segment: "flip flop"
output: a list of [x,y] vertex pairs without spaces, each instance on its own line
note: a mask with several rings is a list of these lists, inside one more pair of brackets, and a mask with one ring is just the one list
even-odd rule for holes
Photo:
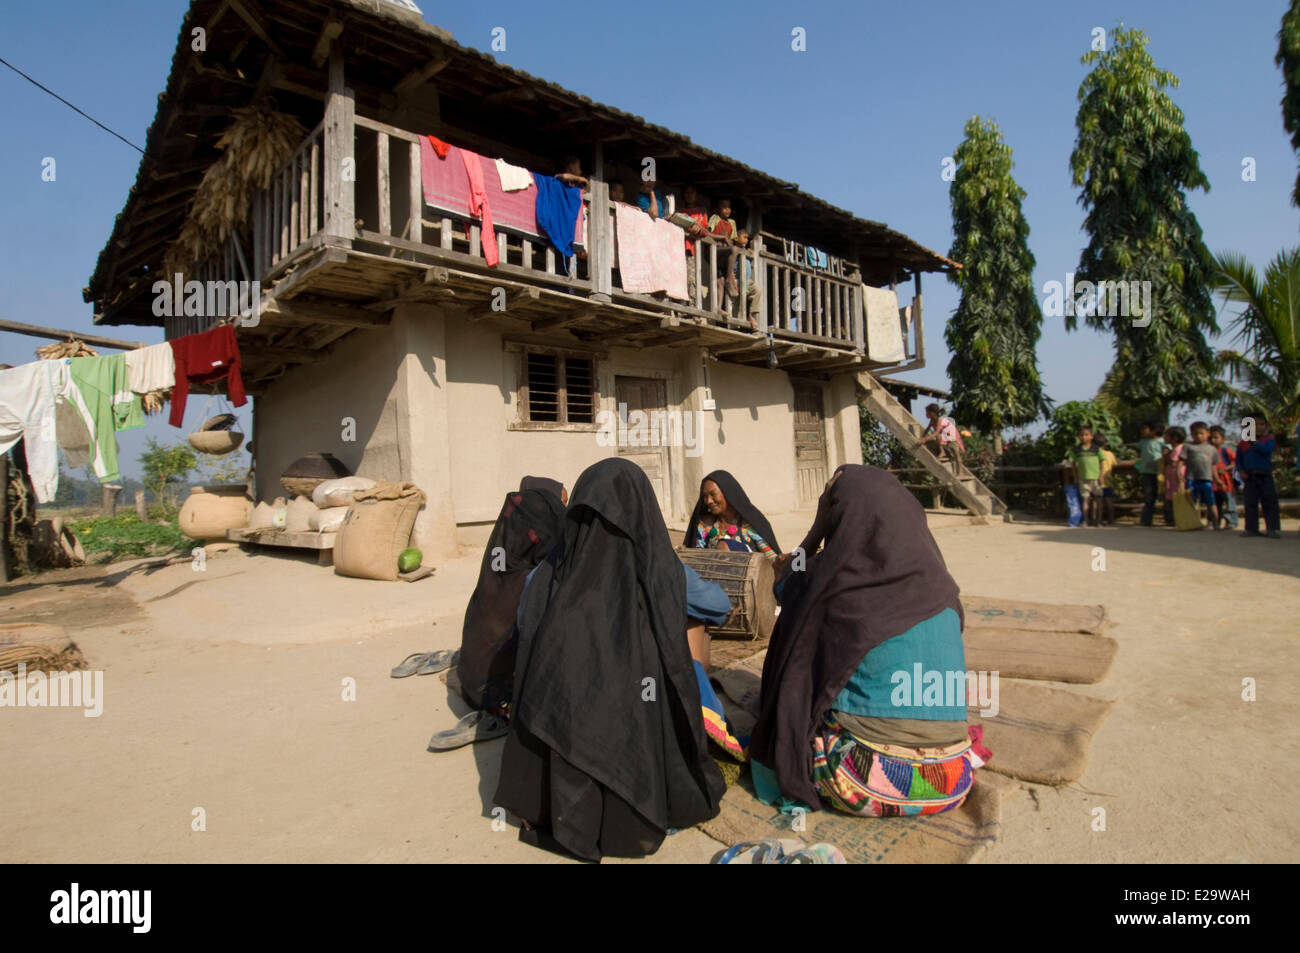
[[759,840],[742,842],[729,848],[720,855],[714,863],[721,864],[775,864],[782,863],[788,852],[792,854],[805,850],[806,846],[801,839],[789,839],[766,838]]
[[416,674],[421,675],[437,674],[457,664],[459,660],[459,650],[439,650],[427,654],[425,662],[419,668]]
[[396,678],[407,677],[416,673],[425,663],[428,660],[430,653],[413,653],[391,670],[391,677]]
[[776,863],[785,864],[847,864],[847,860],[839,849],[829,843],[821,842],[802,849],[787,853]]
[[501,737],[508,733],[508,724],[504,718],[492,713],[481,711],[474,711],[463,717],[454,728],[435,733],[430,740],[427,750],[431,752],[453,750],[472,743],[490,740]]

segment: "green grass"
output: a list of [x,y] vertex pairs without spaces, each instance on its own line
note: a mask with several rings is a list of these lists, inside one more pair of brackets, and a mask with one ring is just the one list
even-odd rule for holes
[[164,555],[176,552],[189,552],[195,543],[179,530],[175,517],[165,523],[143,522],[133,512],[112,517],[94,517],[71,523],[70,528],[80,541],[88,557],[98,553],[110,553],[112,560],[135,557]]

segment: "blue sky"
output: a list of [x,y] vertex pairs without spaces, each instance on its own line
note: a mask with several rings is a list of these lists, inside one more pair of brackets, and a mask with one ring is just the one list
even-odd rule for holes
[[[1015,154],[1039,288],[1075,269],[1083,243],[1082,214],[1069,173],[1078,89],[1093,28],[1123,24],[1146,30],[1155,62],[1182,80],[1173,92],[1213,190],[1189,196],[1211,251],[1240,250],[1259,266],[1296,239],[1300,213],[1288,201],[1297,166],[1280,119],[1281,76],[1273,61],[1283,2],[926,3],[922,6],[852,2],[809,5],[663,2],[649,9],[573,0],[562,7],[532,2],[439,5],[423,0],[424,19],[449,29],[460,43],[488,51],[494,27],[505,28],[505,62],[688,135],[696,141],[784,179],[866,218],[882,221],[942,253],[952,241],[948,188],[940,170],[974,113],[996,119]],[[91,311],[80,296],[137,172],[139,154],[0,66],[0,117],[5,133],[0,155],[0,318],[89,331]],[[167,73],[186,4],[173,0],[103,3],[69,0],[57,5],[5,3],[0,9],[0,56],[141,146]],[[1057,402],[1091,397],[1111,362],[1111,338],[1084,329],[1067,335],[1060,319],[1047,318],[1038,351],[1047,391]],[[928,367],[911,378],[947,388],[943,324],[957,304],[956,289],[935,275],[925,282]],[[154,419],[144,430],[119,434],[128,474],[146,436],[177,440],[181,433]],[[0,332],[0,362],[30,361],[40,340]],[[161,328],[121,328],[101,333],[150,343],[162,340]],[[58,162],[56,182],[41,181],[41,161],[50,155]],[[807,51],[791,51],[791,30],[805,30]],[[1242,182],[1242,159],[1255,158],[1256,181]],[[186,426],[204,404],[192,399]]]

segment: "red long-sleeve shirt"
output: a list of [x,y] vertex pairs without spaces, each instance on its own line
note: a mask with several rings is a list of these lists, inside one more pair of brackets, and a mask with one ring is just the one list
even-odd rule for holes
[[233,325],[222,325],[204,333],[185,336],[171,340],[175,363],[175,385],[172,392],[169,422],[174,426],[181,426],[191,383],[204,383],[226,379],[230,400],[234,406],[243,406],[247,401],[240,372],[240,356]]

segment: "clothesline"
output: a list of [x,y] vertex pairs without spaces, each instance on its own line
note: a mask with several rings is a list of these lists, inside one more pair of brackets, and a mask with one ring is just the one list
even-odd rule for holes
[[210,330],[114,355],[44,359],[0,371],[0,453],[5,453],[20,439],[24,439],[29,470],[38,503],[51,503],[57,492],[59,471],[57,450],[63,448],[73,467],[89,464],[102,485],[121,479],[114,433],[145,425],[141,395],[171,389],[170,424],[181,427],[190,385],[225,380],[234,406],[248,403],[240,372],[240,357],[233,327],[226,323]]

